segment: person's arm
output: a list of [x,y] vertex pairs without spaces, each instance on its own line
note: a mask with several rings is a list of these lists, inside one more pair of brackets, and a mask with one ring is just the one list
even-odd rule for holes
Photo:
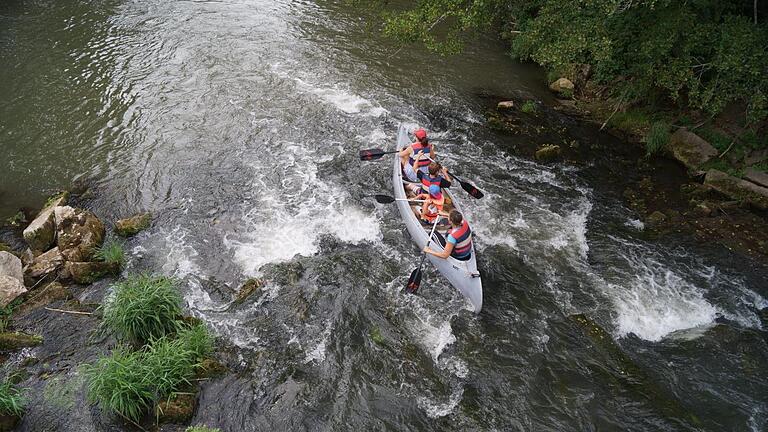
[[435,145],[436,144],[431,144],[430,147],[430,158],[434,161],[436,160]]
[[424,154],[423,153],[422,151],[415,156],[414,161],[412,165],[412,167],[418,174],[419,168],[418,170],[417,166],[419,162],[422,158]]
[[453,180],[451,176],[448,173],[448,171],[446,167],[442,167],[441,172],[442,175],[445,180],[447,181],[448,185],[449,186],[442,186],[445,187],[449,187]]
[[401,163],[404,167],[407,163],[408,159],[412,151],[412,147],[410,145],[404,149],[400,152]]
[[424,252],[435,256],[440,258],[445,259],[450,256],[451,253],[454,247],[454,244],[450,242],[446,242],[446,245],[444,251],[440,252],[432,250],[432,249],[427,246],[423,249]]

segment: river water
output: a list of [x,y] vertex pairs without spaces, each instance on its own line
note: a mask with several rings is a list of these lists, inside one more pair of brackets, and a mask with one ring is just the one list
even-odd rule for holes
[[[505,152],[501,138],[485,127],[486,95],[524,93],[545,101],[548,97],[540,70],[509,60],[502,44],[490,38],[472,42],[461,57],[441,58],[416,47],[401,49],[379,36],[377,14],[345,2],[268,0],[179,1],[6,1],[0,4],[0,196],[4,218],[23,206],[39,207],[52,190],[86,182],[94,193],[89,205],[107,221],[147,210],[155,215],[152,227],[129,242],[129,272],[149,270],[181,278],[188,309],[208,322],[236,361],[234,373],[204,385],[195,421],[228,430],[512,430],[529,431],[648,430],[764,431],[768,426],[768,348],[760,310],[766,308],[766,267],[721,250],[678,238],[648,239],[639,221],[583,167],[539,165]],[[484,311],[476,317],[459,293],[429,268],[418,297],[401,294],[402,285],[419,258],[393,206],[379,205],[363,195],[390,192],[389,158],[375,164],[357,161],[359,148],[392,147],[399,123],[428,128],[442,160],[487,192],[481,201],[457,191],[474,229],[485,294]],[[250,276],[264,278],[265,288],[242,304],[232,303],[239,284]],[[600,137],[594,132],[578,138],[586,145]],[[68,430],[92,430],[70,421]]]

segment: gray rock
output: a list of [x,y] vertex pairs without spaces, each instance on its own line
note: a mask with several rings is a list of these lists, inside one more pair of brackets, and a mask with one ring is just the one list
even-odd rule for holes
[[119,236],[128,237],[134,235],[146,228],[150,225],[151,217],[150,213],[140,213],[129,218],[121,219],[116,222],[114,230]]
[[557,145],[548,144],[541,147],[535,153],[535,159],[541,161],[545,162],[552,161],[558,158],[561,152],[561,148]]
[[33,262],[24,269],[24,274],[25,282],[30,286],[34,285],[43,278],[51,278],[55,277],[57,272],[63,267],[64,259],[58,247],[54,247],[54,248],[36,257]]
[[77,209],[67,206],[55,207],[54,211],[57,233],[57,243],[62,255],[67,261],[80,262],[89,261],[104,239],[105,233],[105,228],[103,224],[92,212],[82,209]]
[[672,136],[668,145],[668,148],[671,152],[673,156],[690,170],[698,170],[704,164],[714,157],[718,155],[717,150],[706,141],[697,135],[682,128],[676,131]]
[[23,283],[23,274],[22,263],[20,259],[14,255],[8,252],[2,251],[0,254],[0,275],[10,276],[15,278]]
[[32,250],[41,252],[49,249],[54,244],[56,231],[54,216],[54,209],[58,206],[65,205],[68,195],[64,194],[48,204],[28,226],[23,230],[23,235]]
[[768,188],[763,187],[751,182],[734,177],[715,169],[710,169],[707,173],[705,179],[705,184],[717,191],[736,200],[745,201],[754,206],[764,210],[768,209]]
[[23,283],[14,277],[5,275],[0,275],[0,307],[5,307],[20,295],[25,293],[27,291]]
[[744,175],[744,179],[763,187],[768,187],[768,174],[750,167],[746,169]]

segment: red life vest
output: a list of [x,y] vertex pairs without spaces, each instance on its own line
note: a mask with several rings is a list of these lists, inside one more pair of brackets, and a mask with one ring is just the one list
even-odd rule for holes
[[449,231],[449,235],[457,240],[451,253],[451,256],[457,259],[464,260],[468,258],[471,254],[472,247],[471,230],[466,220],[463,220],[461,226],[453,229]]
[[[412,152],[409,158],[409,164],[413,166],[415,160],[415,156],[419,153],[425,153],[428,157],[431,149],[430,143],[424,144],[419,141],[411,144]],[[432,162],[428,159],[423,157],[416,165],[417,169],[428,166]]]

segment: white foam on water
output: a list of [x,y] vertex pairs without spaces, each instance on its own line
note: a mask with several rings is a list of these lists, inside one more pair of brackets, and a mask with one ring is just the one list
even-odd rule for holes
[[281,154],[286,168],[282,173],[282,188],[263,187],[267,176],[273,176],[273,170],[255,165],[254,189],[258,189],[261,194],[250,210],[242,218],[243,230],[225,235],[224,244],[234,252],[234,259],[242,268],[246,275],[257,276],[263,264],[288,261],[297,255],[310,256],[319,252],[318,239],[323,235],[331,235],[346,243],[376,242],[381,239],[380,224],[375,214],[364,210],[348,200],[349,193],[326,180],[319,179],[315,153],[311,149],[290,143],[283,143]]
[[423,410],[424,410],[428,417],[434,419],[446,416],[452,413],[459,403],[463,395],[463,388],[459,388],[453,391],[446,402],[434,401],[424,397],[419,397],[417,400],[417,405]]
[[331,334],[332,326],[329,322],[326,327],[322,334],[322,337],[320,341],[311,351],[307,352],[305,358],[304,363],[309,363],[314,362],[321,363],[325,360],[326,356],[326,351],[328,340]]
[[649,259],[644,263],[638,261],[634,269],[635,274],[621,283],[609,283],[607,287],[609,295],[615,307],[617,332],[619,337],[625,336],[631,333],[645,340],[658,341],[672,332],[711,325],[720,311],[704,298],[701,290],[658,262]]
[[166,254],[164,263],[162,269],[164,273],[175,277],[182,278],[192,274],[200,274],[200,267],[194,262],[199,253],[191,246],[185,243],[188,232],[179,226],[168,232],[164,236]]
[[297,72],[291,72],[284,70],[284,66],[275,63],[271,68],[272,72],[284,79],[290,79],[294,81],[298,90],[302,92],[311,94],[319,98],[326,103],[347,114],[355,114],[373,117],[378,117],[388,113],[388,110],[374,104],[370,100],[355,94],[340,84],[334,84],[330,86],[314,84],[305,79],[295,76]]

